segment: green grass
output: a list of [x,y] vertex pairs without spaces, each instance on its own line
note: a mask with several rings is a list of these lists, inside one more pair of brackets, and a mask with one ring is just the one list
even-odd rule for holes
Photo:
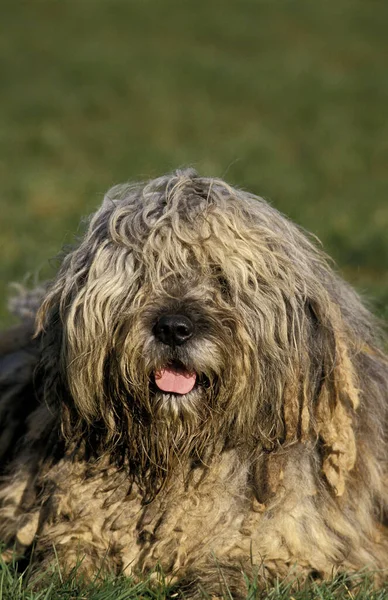
[[[203,174],[219,176],[270,199],[276,207],[319,236],[346,278],[355,285],[380,315],[388,317],[388,175],[386,156],[388,134],[387,3],[370,0],[226,0],[43,0],[21,3],[4,0],[0,20],[1,91],[0,98],[0,324],[11,321],[5,309],[9,281],[22,281],[28,273],[32,283],[51,274],[48,258],[55,256],[63,245],[72,241],[80,219],[100,203],[103,192],[114,183],[156,175],[182,165],[194,165]],[[134,593],[122,579],[78,593],[60,582],[40,595],[22,586],[22,579],[4,566],[1,572],[2,599],[109,598],[155,597],[145,585]],[[342,589],[338,582],[312,592],[268,591],[267,598],[388,598],[388,592],[356,592]]]
[[[32,583],[28,580],[28,569],[24,572],[17,572],[16,565],[7,565],[0,560],[0,600],[133,600],[137,599],[146,600],[183,599],[177,589],[167,583],[162,573],[158,571],[159,585],[152,584],[149,578],[136,583],[132,579],[123,577],[99,579],[86,584],[78,577],[76,572],[66,578],[62,575],[59,568],[55,568],[49,573],[44,573]],[[312,582],[308,585],[295,582],[285,583],[280,582],[267,588],[259,588],[256,580],[246,580],[247,586],[246,600],[388,600],[388,588],[378,590],[374,589],[369,576],[366,574],[349,576],[342,575],[329,582],[321,584]],[[208,600],[212,597],[203,589],[203,598]],[[232,596],[227,591],[225,597],[231,600]]]
[[386,67],[388,3],[359,0],[234,0],[222,1],[142,0],[44,0],[20,3],[8,0],[2,5],[0,53],[3,58],[0,101],[0,180],[1,322],[8,322],[5,310],[7,281],[22,279],[26,273],[48,276],[47,260],[71,240],[81,216],[96,208],[109,185],[130,179],[153,176],[182,165],[195,165],[202,173],[220,176],[270,199],[281,210],[320,237],[346,277],[384,314],[388,298],[388,171],[385,164],[388,134],[388,72]]

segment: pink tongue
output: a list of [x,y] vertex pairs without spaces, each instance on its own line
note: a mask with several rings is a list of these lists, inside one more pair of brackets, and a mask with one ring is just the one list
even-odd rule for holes
[[181,394],[186,394],[192,390],[196,381],[196,373],[190,373],[186,371],[179,371],[169,368],[165,368],[155,373],[155,382],[158,388],[163,391],[166,392]]

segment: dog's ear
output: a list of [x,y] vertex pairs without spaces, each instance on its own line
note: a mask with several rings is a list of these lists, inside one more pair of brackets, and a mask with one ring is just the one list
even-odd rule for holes
[[357,377],[352,358],[354,351],[354,345],[350,331],[347,330],[337,304],[329,302],[322,311],[318,304],[310,304],[309,309],[312,313],[315,321],[316,348],[318,352],[319,361],[316,367],[321,370],[320,380],[313,399],[314,428],[317,437],[322,460],[322,471],[327,481],[337,496],[343,495],[345,490],[347,475],[353,469],[356,459],[356,450],[355,429],[356,411],[359,405],[359,390],[357,386]]
[[299,321],[299,333],[303,339],[296,360],[296,367],[294,375],[287,383],[284,390],[283,405],[286,442],[313,440],[318,446],[321,458],[322,473],[330,487],[338,497],[344,494],[347,476],[354,466],[356,459],[356,445],[354,429],[357,408],[359,404],[359,391],[357,387],[357,378],[351,356],[354,351],[350,335],[346,328],[338,306],[328,298],[326,303],[309,300],[305,304],[303,317]]

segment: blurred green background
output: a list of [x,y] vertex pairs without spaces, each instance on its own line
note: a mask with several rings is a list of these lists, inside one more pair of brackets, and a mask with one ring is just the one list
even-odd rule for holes
[[388,152],[388,2],[370,0],[265,0],[61,0],[20,2],[3,0],[0,22],[0,218],[1,280],[0,323],[11,322],[5,307],[9,281],[23,281],[27,273],[31,284],[53,274],[47,258],[55,256],[63,244],[71,243],[81,217],[97,207],[104,191],[114,183],[157,175],[183,165],[194,165],[202,174],[219,176],[269,199],[276,207],[319,236],[346,278],[359,289],[381,316],[388,316]]

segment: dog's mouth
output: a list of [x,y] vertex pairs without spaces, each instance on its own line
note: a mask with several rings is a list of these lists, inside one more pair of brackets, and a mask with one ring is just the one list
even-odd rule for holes
[[162,392],[171,394],[184,395],[192,391],[197,382],[197,374],[195,371],[187,370],[183,365],[174,362],[154,372],[154,379],[156,387]]

